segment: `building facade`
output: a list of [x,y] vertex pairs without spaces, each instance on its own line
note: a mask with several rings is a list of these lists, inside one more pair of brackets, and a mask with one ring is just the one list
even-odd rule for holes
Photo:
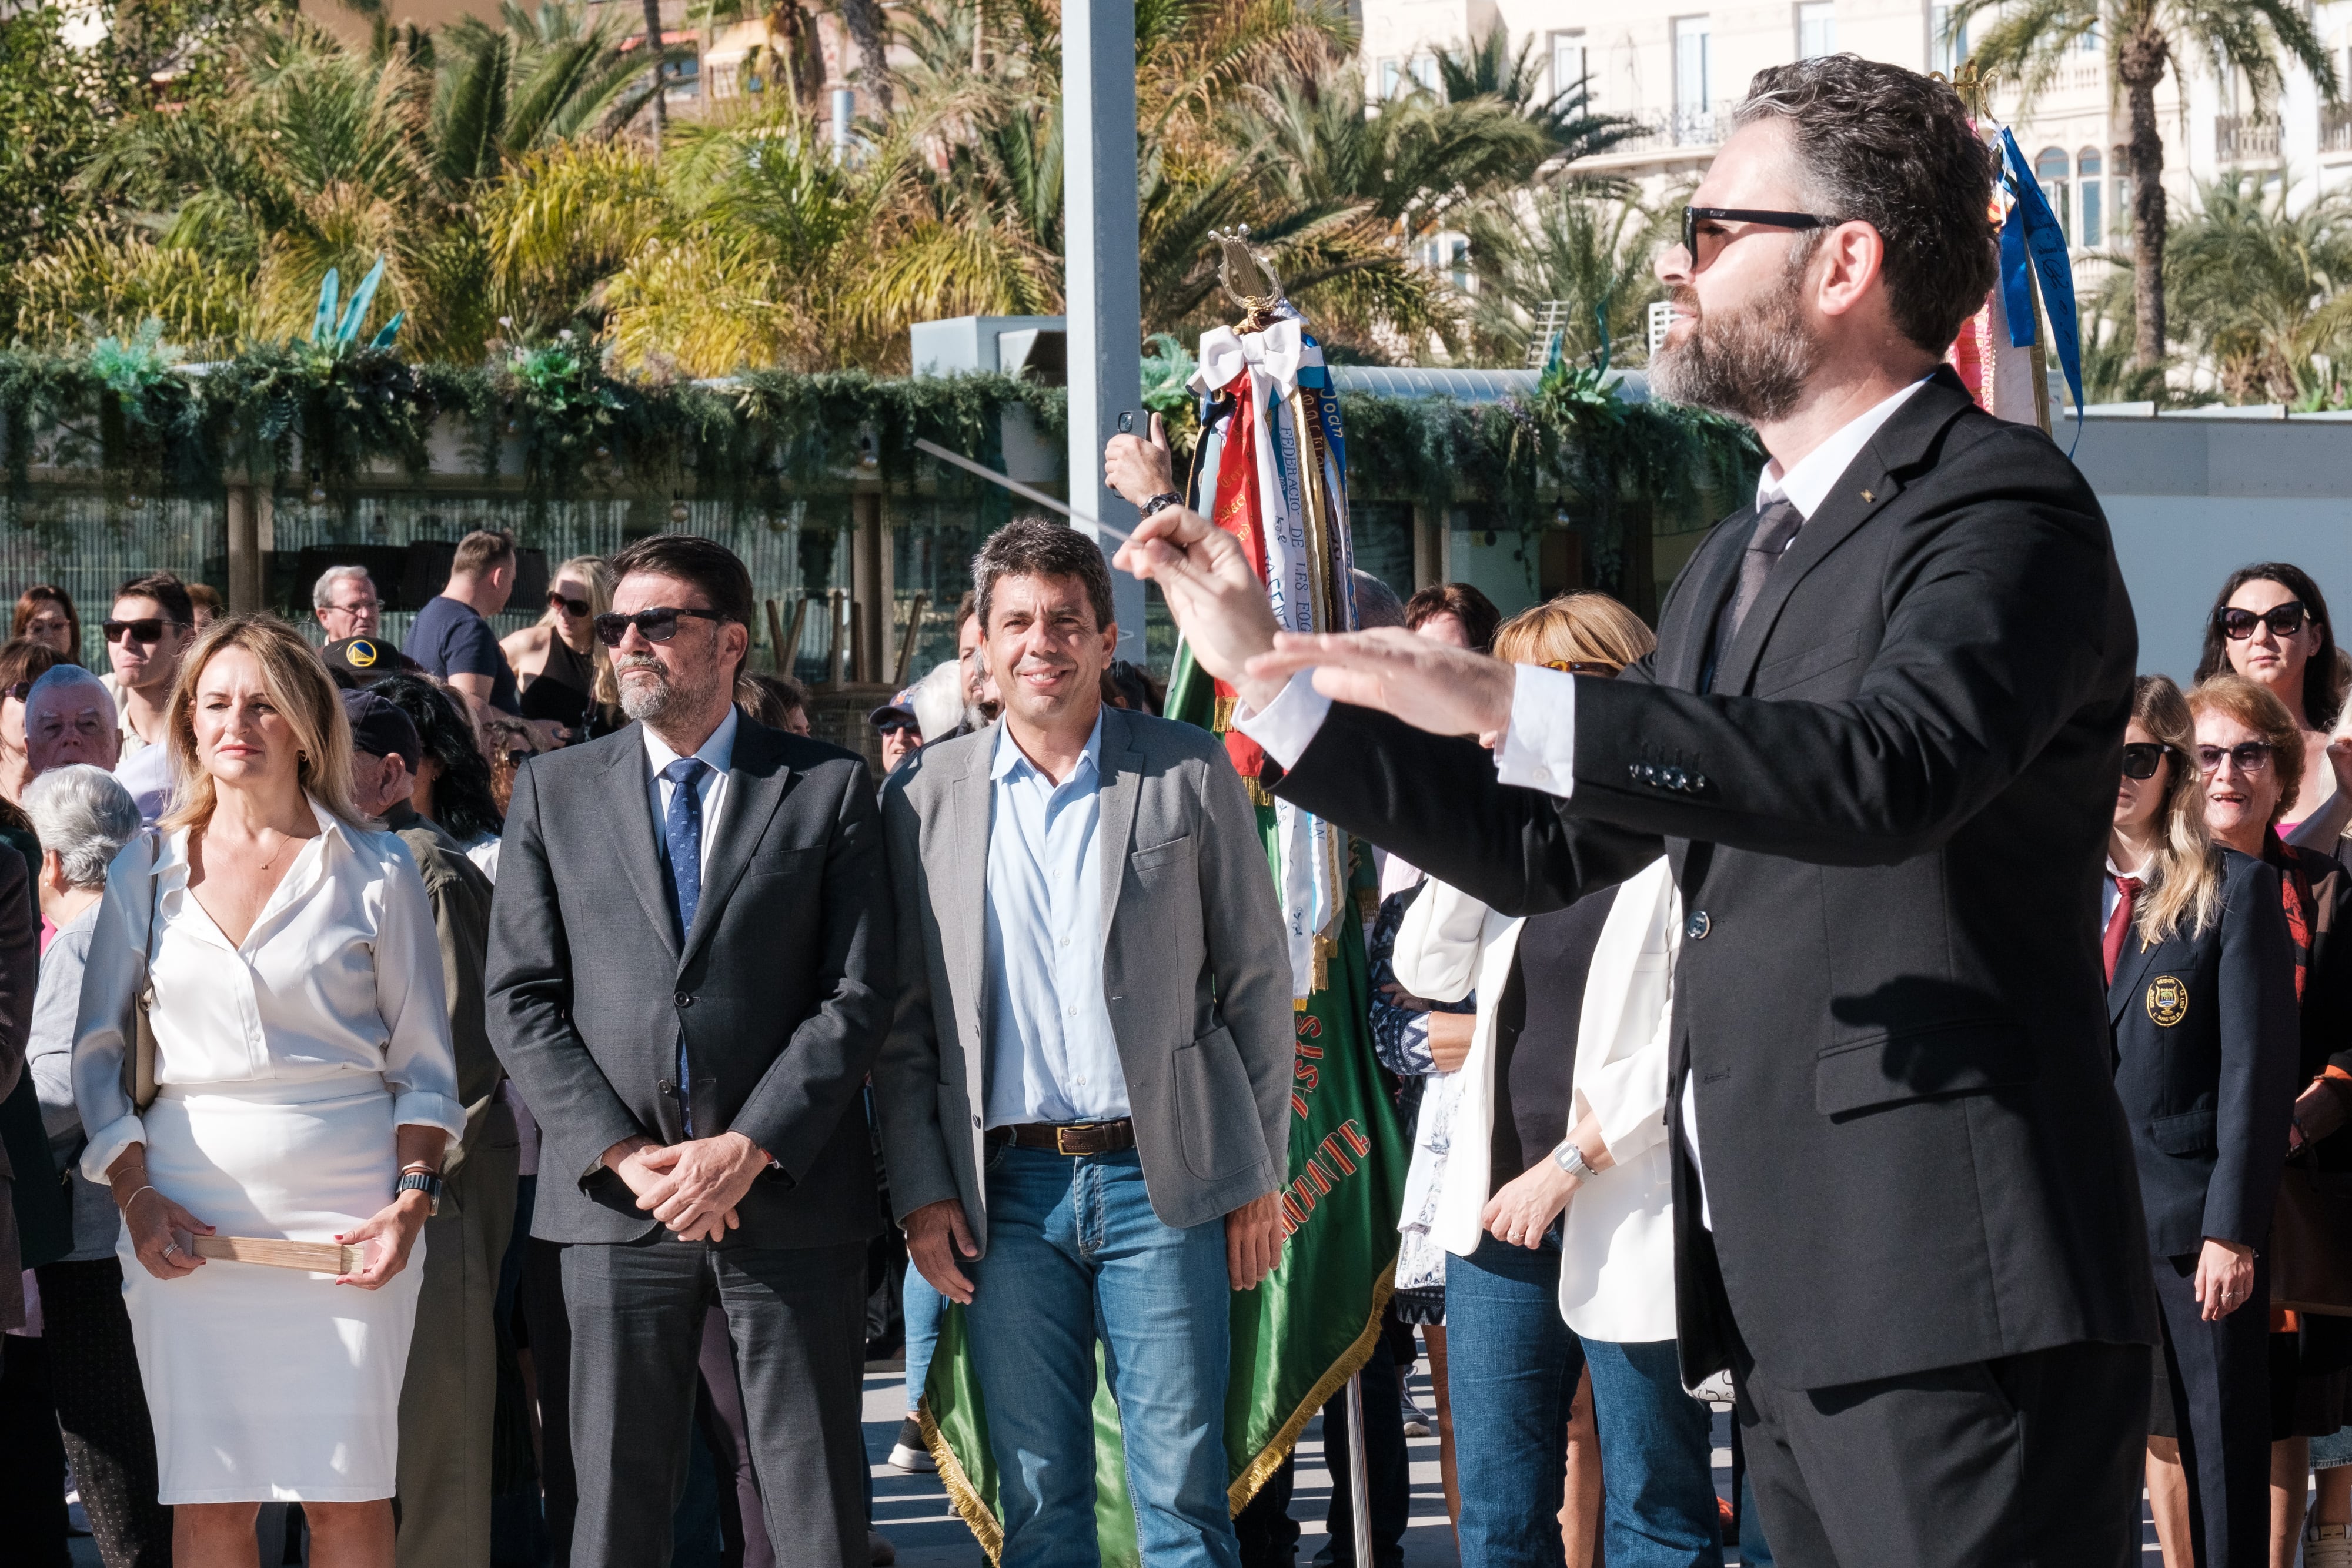
[[[1937,0],[1788,0],[1761,4],[1703,0],[1360,0],[1366,82],[1379,95],[1436,82],[1433,50],[1505,27],[1514,48],[1531,39],[1555,91],[1587,79],[1595,110],[1633,117],[1643,129],[1635,138],[1580,166],[1633,176],[1654,199],[1700,177],[1727,129],[1728,114],[1759,68],[1840,50],[1948,76],[1967,57],[1967,39]],[[2195,184],[2234,167],[2291,183],[2295,202],[2352,179],[2352,107],[2326,105],[2307,73],[2294,67],[2275,102],[2257,103],[2242,86],[2189,61],[2178,62],[2157,94],[2168,195],[2178,214],[2192,201]],[[2087,38],[2027,107],[2013,82],[1994,81],[1990,117],[2011,127],[2067,229],[2081,285],[2089,286],[2130,243],[2126,110],[2112,87],[2104,42]],[[2336,0],[2312,12],[2348,99],[2352,92],[2352,0]]]

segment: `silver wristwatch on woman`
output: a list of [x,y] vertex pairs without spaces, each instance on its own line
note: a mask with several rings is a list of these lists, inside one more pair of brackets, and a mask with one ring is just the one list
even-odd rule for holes
[[1552,1160],[1561,1170],[1582,1180],[1588,1180],[1597,1174],[1583,1154],[1580,1146],[1571,1138],[1563,1140],[1551,1154]]

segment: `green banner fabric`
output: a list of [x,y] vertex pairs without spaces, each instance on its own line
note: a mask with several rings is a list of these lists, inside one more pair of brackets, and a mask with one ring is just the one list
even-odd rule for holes
[[[1368,968],[1356,903],[1349,900],[1334,923],[1327,979],[1297,1012],[1288,1186],[1282,1197],[1287,1241],[1281,1265],[1257,1289],[1231,1298],[1232,1356],[1224,1419],[1232,1509],[1238,1513],[1289,1453],[1301,1429],[1370,1354],[1391,1284],[1399,1241],[1395,1227],[1410,1150],[1372,1053],[1368,1018]],[[951,1502],[993,1562],[1002,1545],[996,1467],[987,1443],[984,1406],[967,1353],[969,1330],[962,1308],[949,1304],[919,1410],[920,1424]],[[1115,1402],[1104,1379],[1098,1347],[1095,1422],[1099,1553],[1105,1565],[1140,1565]],[[1215,730],[1212,686],[1180,648],[1167,714]],[[1252,788],[1273,874],[1276,838],[1272,806]]]

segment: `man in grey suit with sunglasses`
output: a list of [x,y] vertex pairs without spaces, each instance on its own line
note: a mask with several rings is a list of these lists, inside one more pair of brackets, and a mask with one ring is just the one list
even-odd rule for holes
[[535,758],[519,776],[506,828],[486,977],[492,1041],[543,1128],[534,1236],[562,1245],[562,1279],[571,1325],[570,1425],[579,1497],[571,1558],[575,1568],[640,1568],[669,1562],[672,1514],[683,1490],[705,1320],[723,1312],[770,1541],[792,1543],[794,1562],[840,1568],[867,1560],[861,1411],[866,1245],[880,1218],[861,1092],[883,1038],[893,953],[888,890],[872,778],[859,757],[742,718],[730,699],[749,643],[752,588],[741,561],[707,539],[667,534],[633,543],[614,557],[614,612],[598,620],[633,726],[608,737]]

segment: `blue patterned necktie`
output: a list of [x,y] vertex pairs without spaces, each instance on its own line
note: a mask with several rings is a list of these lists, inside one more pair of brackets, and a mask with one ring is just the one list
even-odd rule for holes
[[664,825],[672,897],[681,943],[692,927],[699,898],[702,817],[698,783],[707,765],[698,758],[688,757],[676,759],[662,769],[662,777],[674,785]]
[[[675,759],[662,770],[662,777],[674,784],[664,824],[670,888],[681,946],[692,927],[699,898],[701,869],[702,809],[698,786],[707,765],[695,756]],[[689,1089],[690,1069],[682,1030],[677,1054],[677,1091],[683,1127],[688,1138],[694,1135]]]

